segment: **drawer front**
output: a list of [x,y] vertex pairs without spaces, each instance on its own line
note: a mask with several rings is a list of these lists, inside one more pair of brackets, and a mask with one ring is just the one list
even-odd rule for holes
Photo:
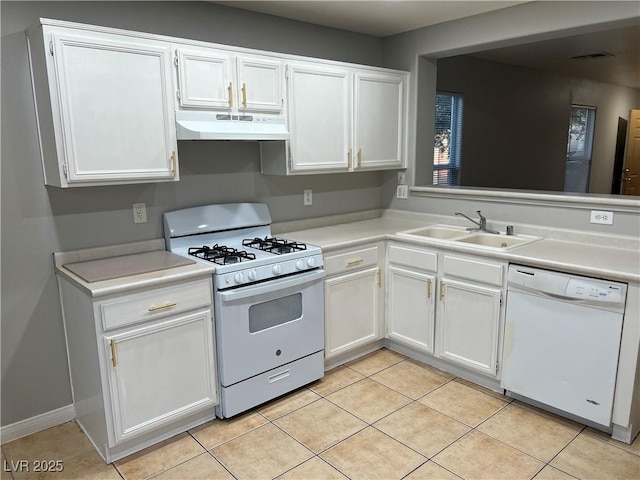
[[211,279],[210,278],[167,287],[162,287],[117,297],[99,302],[98,306],[104,331],[134,324],[198,308],[210,306],[212,302],[212,288]]
[[498,286],[502,286],[505,269],[505,265],[499,263],[478,259],[474,259],[445,255],[443,267],[443,273],[446,275],[472,280],[483,283]]
[[324,258],[326,274],[329,275],[351,271],[378,265],[379,251],[377,244],[376,246],[353,250],[349,252],[335,255],[330,255]]
[[437,271],[437,253],[408,247],[391,245],[388,252],[389,258],[389,263],[405,266],[421,270],[425,270],[434,272]]

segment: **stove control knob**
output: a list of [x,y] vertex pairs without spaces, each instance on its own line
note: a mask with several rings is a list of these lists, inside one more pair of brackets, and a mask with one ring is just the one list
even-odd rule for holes
[[237,272],[235,276],[235,282],[239,284],[244,283],[244,281],[245,281],[243,272]]
[[307,266],[311,268],[315,267],[315,260],[312,256],[311,258],[308,258],[306,264],[307,262]]
[[281,265],[277,264],[273,266],[272,271],[274,275],[280,275],[282,271]]
[[296,268],[299,270],[303,270],[305,267],[306,266],[304,260],[298,260],[296,263]]
[[251,281],[255,281],[257,278],[257,273],[255,269],[248,271],[248,279]]

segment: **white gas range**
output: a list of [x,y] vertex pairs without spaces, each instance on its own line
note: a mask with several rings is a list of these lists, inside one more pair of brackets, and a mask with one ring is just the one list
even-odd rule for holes
[[169,251],[215,266],[214,291],[216,343],[221,400],[216,412],[219,417],[230,417],[320,378],[324,370],[324,325],[323,256],[319,247],[274,237],[271,233],[271,218],[266,204],[236,203],[201,206],[164,213],[165,244]]

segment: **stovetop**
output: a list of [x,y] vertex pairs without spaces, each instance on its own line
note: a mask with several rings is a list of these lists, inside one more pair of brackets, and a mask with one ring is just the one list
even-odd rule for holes
[[261,281],[323,267],[322,251],[319,247],[287,239],[272,236],[270,228],[271,219],[265,204],[225,204],[199,207],[165,213],[164,218],[166,243],[168,251],[215,266],[214,283],[218,284],[218,288],[228,288],[254,282]]

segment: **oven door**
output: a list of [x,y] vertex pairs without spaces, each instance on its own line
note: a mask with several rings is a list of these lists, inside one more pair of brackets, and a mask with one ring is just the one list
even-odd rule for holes
[[253,376],[314,353],[324,349],[324,289],[323,284],[324,270],[319,269],[267,282],[215,293],[215,316],[219,375],[221,384],[227,387]]

